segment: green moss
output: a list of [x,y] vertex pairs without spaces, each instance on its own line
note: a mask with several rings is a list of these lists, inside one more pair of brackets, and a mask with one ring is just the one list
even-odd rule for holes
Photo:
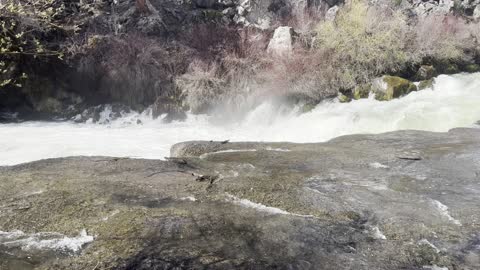
[[444,66],[444,73],[447,74],[452,74],[459,73],[460,71],[460,70],[456,64],[452,63],[449,63]]
[[411,255],[409,256],[412,262],[417,265],[436,265],[439,258],[439,255],[437,250],[428,244],[425,244],[421,243],[416,245],[412,245],[409,250],[406,251]]
[[307,113],[313,110],[316,106],[317,105],[310,103],[306,103],[308,104],[304,104],[301,108],[301,110],[300,108],[301,113]]
[[356,86],[353,93],[353,98],[356,100],[363,98],[368,98],[369,94],[371,90],[371,84],[365,84],[357,86]]
[[433,87],[434,79],[430,79],[428,80],[424,80],[420,82],[418,86],[418,90],[423,90],[428,88],[432,88]]
[[470,64],[465,67],[465,71],[470,73],[479,72],[480,70],[480,65],[476,64]]
[[347,103],[351,101],[351,98],[345,95],[340,93],[338,97],[339,101],[342,103]]

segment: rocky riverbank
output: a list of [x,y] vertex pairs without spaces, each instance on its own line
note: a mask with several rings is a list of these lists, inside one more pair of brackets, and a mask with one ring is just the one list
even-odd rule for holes
[[[279,98],[310,105],[341,95],[342,101],[355,98],[357,85],[370,85],[375,79],[385,75],[398,76],[411,81],[423,81],[423,87],[433,75],[480,71],[479,35],[480,1],[327,1],[265,0],[258,1],[218,0],[160,1],[156,0],[83,1],[42,0],[34,9],[21,12],[23,2],[12,1],[12,8],[1,7],[0,16],[13,29],[2,37],[0,61],[0,122],[10,122],[18,120],[75,120],[96,119],[100,107],[110,104],[123,110],[142,111],[151,106],[153,117],[168,115],[166,121],[185,119],[185,111],[196,113],[209,113],[212,108],[223,106],[233,110],[245,101]],[[365,5],[352,7],[357,13],[348,11],[352,4],[361,3]],[[392,95],[382,94],[381,100],[391,99]],[[373,18],[380,20],[369,24],[365,18]],[[358,25],[354,30],[344,25]]]
[[46,160],[9,167],[0,167],[0,269],[14,270],[29,269],[357,269],[478,269],[480,265],[480,205],[478,198],[480,191],[480,129],[455,129],[447,133],[401,131],[377,135],[356,135],[341,137],[325,143],[300,144],[280,143],[187,142],[172,146],[171,158],[164,161],[101,157],[76,157]]

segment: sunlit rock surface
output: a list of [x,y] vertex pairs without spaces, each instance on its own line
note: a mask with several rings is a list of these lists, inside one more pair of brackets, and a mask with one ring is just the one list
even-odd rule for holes
[[480,129],[456,129],[446,133],[434,133],[415,131],[401,131],[377,135],[356,135],[341,137],[326,143],[299,144],[277,143],[187,142],[172,147],[172,158],[165,161],[102,157],[77,157],[46,160],[9,167],[0,167],[0,269],[304,269],[480,269],[480,181]]
[[292,33],[293,29],[290,27],[283,26],[277,28],[274,32],[274,34],[268,45],[267,52],[275,56],[289,56],[293,51],[293,46]]

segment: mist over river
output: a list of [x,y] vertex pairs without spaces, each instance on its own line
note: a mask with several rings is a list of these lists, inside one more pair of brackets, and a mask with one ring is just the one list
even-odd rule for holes
[[11,165],[48,158],[83,155],[88,156],[96,155],[156,159],[161,159],[169,155],[170,146],[178,142],[192,140],[270,141],[309,142],[321,142],[343,135],[362,133],[379,133],[397,130],[411,129],[443,132],[456,127],[473,127],[480,118],[480,73],[447,76],[443,75],[437,77],[433,88],[411,93],[405,97],[386,102],[377,101],[372,98],[343,103],[336,101],[324,102],[308,113],[299,113],[298,108],[293,110],[281,105],[266,102],[256,107],[235,121],[219,121],[217,116],[189,115],[186,121],[166,124],[159,119],[153,120],[148,112],[142,114],[131,113],[105,124],[62,122],[28,122],[0,125],[0,165]]

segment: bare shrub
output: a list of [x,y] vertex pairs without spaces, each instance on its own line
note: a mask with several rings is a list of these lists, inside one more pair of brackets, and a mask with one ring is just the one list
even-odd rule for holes
[[381,9],[377,7],[370,7],[364,2],[355,0],[338,12],[335,22],[321,22],[317,29],[318,40],[316,44],[316,49],[323,52],[320,56],[330,55],[329,59],[338,71],[331,80],[339,82],[338,88],[352,88],[356,83],[367,81],[372,77],[384,72],[400,70],[410,58],[405,51],[405,41],[407,37],[406,19],[401,13],[390,9]]
[[461,18],[448,15],[432,15],[420,19],[414,26],[415,39],[411,50],[416,53],[417,58],[428,57],[438,59],[452,60],[464,58],[464,50],[472,46],[472,41],[469,36],[469,27],[465,21]]
[[288,25],[294,28],[296,32],[301,33],[308,33],[313,31],[317,26],[320,20],[324,19],[325,15],[325,8],[322,6],[312,6],[310,7],[298,7],[293,9],[292,16],[289,21]]
[[195,60],[189,65],[188,72],[176,79],[176,84],[182,92],[185,98],[184,101],[193,113],[205,113],[211,106],[216,104],[222,97],[224,93],[226,84],[224,79],[220,78],[218,75],[218,66],[214,63],[206,64],[199,60]]
[[468,25],[468,30],[470,37],[470,42],[473,47],[473,51],[475,52],[479,62],[480,62],[480,21],[476,21],[478,22],[472,22],[469,24]]
[[198,57],[205,59],[214,58],[215,56],[225,52],[239,51],[241,49],[238,47],[241,43],[241,37],[239,32],[235,28],[211,23],[203,23],[194,25],[187,33],[185,37],[187,45],[196,50]]
[[205,112],[210,107],[223,103],[229,104],[232,108],[242,103],[246,97],[257,91],[258,79],[258,75],[262,69],[266,67],[267,62],[264,54],[268,41],[265,34],[260,31],[246,28],[242,31],[238,31],[236,36],[237,42],[234,47],[223,48],[217,58],[207,59],[200,57],[193,61],[187,72],[176,80],[176,85],[179,90],[184,96],[186,105],[195,113]]
[[238,50],[229,52],[228,51],[224,52],[221,60],[222,72],[221,76],[224,77],[231,91],[238,92],[246,92],[251,91],[248,89],[252,82],[260,70],[264,69],[268,63],[268,61],[265,57],[265,52],[268,42],[267,36],[263,33],[247,29],[240,34],[241,40]]
[[[92,97],[97,101],[120,102],[136,109],[142,109],[150,104],[160,96],[177,99],[180,104],[179,98],[175,91],[173,79],[176,75],[184,73],[191,53],[187,48],[172,44],[165,43],[156,39],[140,35],[124,35],[120,37],[112,37],[96,36],[89,38],[80,50],[83,51],[79,61],[79,73],[88,77],[83,80],[96,83],[88,87],[96,87],[96,91],[88,90],[98,96]],[[86,88],[80,80],[79,87]],[[85,91],[83,88],[78,91]]]

